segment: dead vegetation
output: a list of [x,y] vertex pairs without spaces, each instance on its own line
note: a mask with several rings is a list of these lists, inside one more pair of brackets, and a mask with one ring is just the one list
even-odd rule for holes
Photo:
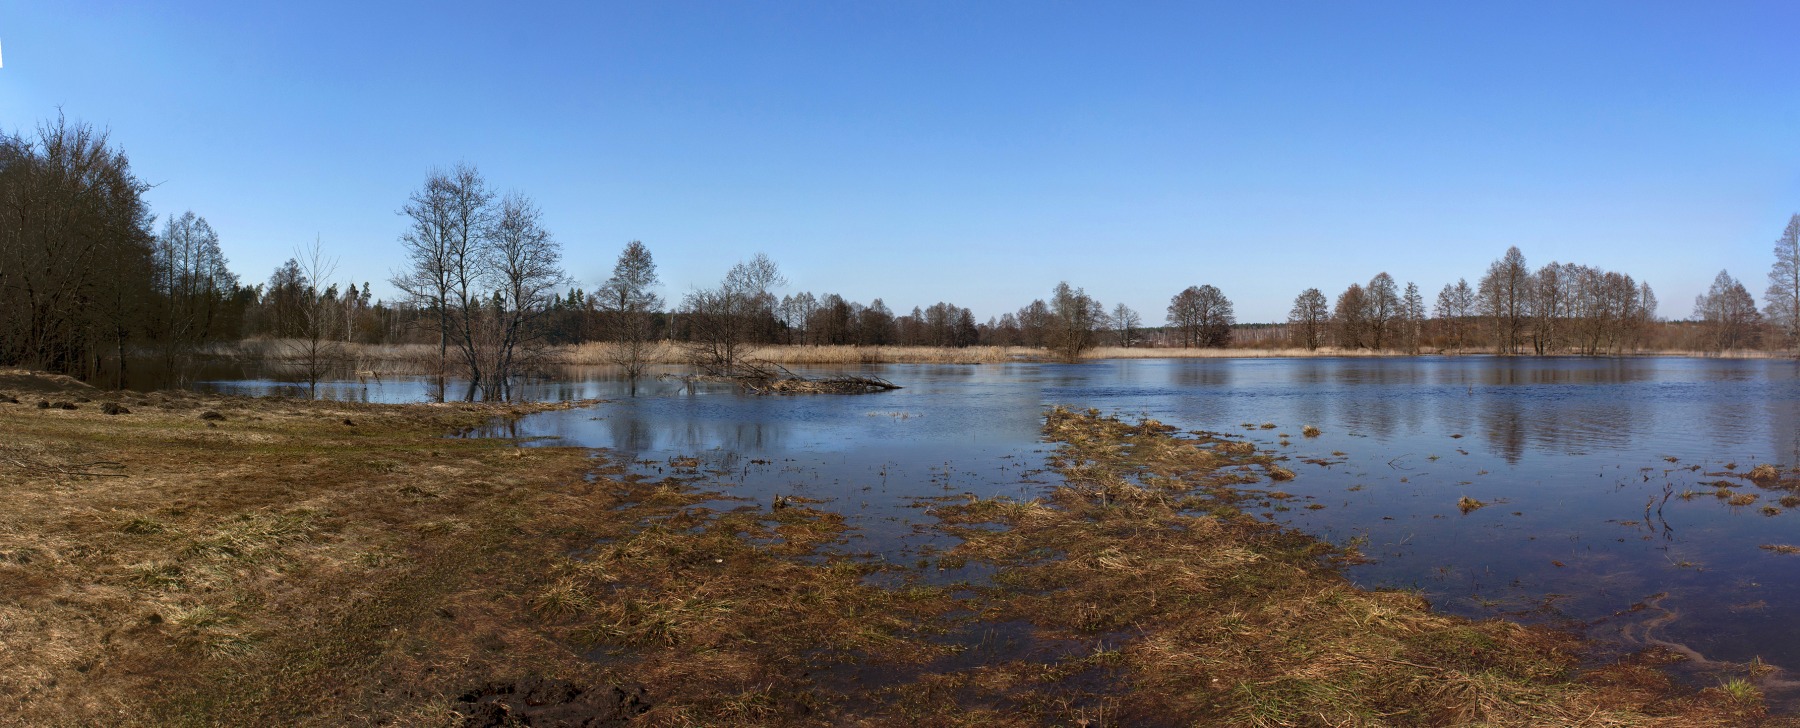
[[[1729,725],[1756,717],[1761,702],[1717,690],[1687,695],[1643,659],[1578,674],[1573,637],[1498,621],[1472,622],[1434,614],[1416,595],[1354,589],[1329,564],[1355,555],[1242,514],[1241,509],[1281,495],[1264,489],[1277,459],[1208,434],[1184,439],[1165,426],[1055,410],[1045,424],[1065,483],[1037,500],[944,500],[930,510],[959,545],[906,566],[848,553],[844,518],[800,497],[731,507],[730,495],[710,488],[698,462],[665,480],[641,479],[575,448],[515,448],[506,440],[440,436],[525,410],[496,405],[371,406],[185,395],[99,395],[131,406],[127,416],[0,405],[8,448],[68,473],[7,471],[10,502],[0,526],[0,678],[5,719],[27,724],[502,724],[515,719],[628,720],[645,725],[1452,725]],[[966,568],[989,577],[942,585],[926,574]],[[121,478],[94,478],[70,465],[115,462]]]
[[880,377],[852,375],[838,375],[811,377],[796,374],[777,364],[758,361],[741,361],[724,370],[708,372],[696,375],[666,376],[684,381],[714,381],[731,383],[750,393],[762,395],[773,394],[869,394],[900,389],[900,386]]
[[984,500],[938,510],[966,540],[951,553],[958,559],[995,564],[994,587],[984,590],[983,618],[1030,623],[1041,640],[1091,642],[1108,646],[1072,672],[1088,675],[1094,690],[1069,696],[1071,704],[1104,707],[1118,724],[1161,723],[1240,725],[1731,725],[1760,716],[1760,703],[1677,691],[1655,667],[1634,659],[1584,674],[1574,669],[1580,644],[1568,635],[1497,621],[1473,622],[1434,614],[1422,600],[1408,593],[1358,590],[1343,582],[1328,561],[1352,555],[1244,515],[1245,502],[1270,498],[1241,467],[1269,457],[1231,453],[1210,436],[1181,440],[1165,425],[1056,410],[1045,425],[1067,483],[1042,501]]
[[129,406],[130,414],[108,415],[88,405],[69,411],[0,404],[0,480],[7,484],[8,505],[0,521],[0,684],[11,686],[0,701],[0,721],[21,724],[275,724],[437,720],[451,696],[495,674],[551,669],[586,678],[589,668],[526,629],[492,598],[545,554],[514,548],[560,490],[593,465],[582,451],[519,450],[503,440],[445,439],[442,434],[535,408],[471,405],[391,407],[159,394],[101,393],[45,378],[23,387],[9,376],[6,391],[92,397]]

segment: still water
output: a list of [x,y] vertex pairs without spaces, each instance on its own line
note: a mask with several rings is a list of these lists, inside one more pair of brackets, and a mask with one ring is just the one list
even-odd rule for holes
[[[1077,364],[891,365],[862,369],[906,388],[866,396],[745,396],[729,388],[648,380],[633,393],[602,374],[534,384],[522,391],[533,399],[603,398],[599,407],[532,415],[507,434],[609,450],[642,472],[668,474],[677,458],[690,458],[738,504],[765,505],[778,494],[822,499],[859,528],[847,550],[910,563],[938,537],[923,528],[931,498],[963,495],[1031,497],[1056,480],[1045,468],[1039,429],[1044,408],[1059,404],[1158,419],[1185,429],[1237,432],[1284,456],[1299,477],[1280,488],[1296,497],[1261,509],[1263,516],[1360,550],[1371,559],[1346,571],[1361,586],[1418,589],[1443,612],[1572,626],[1623,650],[1661,642],[1690,650],[1702,663],[1762,660],[1800,675],[1800,557],[1758,547],[1800,543],[1800,509],[1778,505],[1786,490],[1759,487],[1736,475],[1764,462],[1779,465],[1790,486],[1800,454],[1800,363],[1674,359],[1424,359],[1116,360]],[[376,401],[417,401],[430,396],[425,381],[403,380],[380,383],[330,382],[321,396]],[[280,391],[273,382],[220,381],[206,388],[254,394]],[[1758,499],[1745,506],[1714,496],[1719,480]],[[1465,514],[1457,506],[1464,495],[1489,504]],[[1792,702],[1776,680],[1770,698]],[[1318,438],[1300,436],[1308,423],[1323,430]]]

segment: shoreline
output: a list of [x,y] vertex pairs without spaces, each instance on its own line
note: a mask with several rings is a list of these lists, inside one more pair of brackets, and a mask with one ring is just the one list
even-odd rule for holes
[[[1272,348],[1185,349],[1100,347],[1084,351],[1079,361],[1210,359],[1317,359],[1340,358],[1374,359],[1435,358],[1488,358],[1518,360],[1679,358],[1780,361],[1795,358],[1792,353],[1755,350],[1708,352],[1673,350],[1645,350],[1603,355],[1553,354],[1500,355],[1480,350],[1433,351],[1411,354],[1394,351]],[[886,364],[932,364],[1057,363],[1065,361],[1045,350],[1023,347],[943,347],[767,345],[751,347],[745,359],[776,365],[851,366]],[[425,345],[345,345],[338,359],[345,371],[383,374],[428,374],[436,369],[436,348]],[[604,343],[550,346],[535,355],[540,368],[612,367],[611,346]],[[199,359],[225,363],[262,363],[280,367],[287,362],[279,342],[255,340],[211,347],[199,354]],[[659,341],[646,359],[652,366],[684,366],[688,363],[679,343]]]
[[[1355,588],[1331,564],[1356,555],[1242,514],[1293,474],[1243,440],[1056,409],[1043,423],[1049,461],[1068,483],[1027,500],[939,498],[920,517],[960,542],[908,565],[844,554],[844,518],[802,498],[721,510],[732,494],[695,466],[671,460],[666,478],[632,476],[602,453],[443,434],[557,405],[376,405],[188,394],[103,392],[60,377],[0,375],[5,458],[17,474],[12,506],[0,522],[0,578],[13,602],[0,608],[0,675],[21,689],[3,700],[17,719],[56,722],[454,722],[499,711],[539,710],[507,697],[551,684],[560,709],[663,726],[686,723],[1023,725],[1170,719],[1273,724],[1379,716],[1391,724],[1459,722],[1732,725],[1762,714],[1753,684],[1693,691],[1672,684],[1655,650],[1591,670],[1577,669],[1583,644],[1561,632],[1439,615],[1415,595]],[[989,577],[936,586],[925,573],[970,568]],[[76,406],[37,409],[39,397]]]

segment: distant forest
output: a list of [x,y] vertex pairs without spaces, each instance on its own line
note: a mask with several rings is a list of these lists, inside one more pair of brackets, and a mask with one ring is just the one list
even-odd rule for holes
[[190,211],[157,219],[142,197],[149,186],[134,173],[124,152],[88,125],[60,119],[0,139],[0,365],[48,370],[122,387],[136,365],[180,366],[218,344],[250,340],[277,342],[305,363],[314,381],[339,364],[346,345],[435,344],[441,372],[456,372],[497,394],[552,346],[613,341],[618,363],[636,376],[652,342],[676,341],[703,370],[730,370],[749,345],[1017,346],[1072,358],[1093,347],[1225,347],[1493,353],[1512,355],[1609,355],[1648,351],[1792,351],[1800,346],[1800,214],[1779,235],[1761,307],[1743,283],[1722,270],[1683,322],[1659,319],[1655,293],[1627,274],[1563,262],[1531,268],[1518,248],[1509,249],[1476,278],[1447,284],[1429,299],[1420,286],[1381,273],[1332,295],[1313,287],[1298,293],[1287,321],[1242,325],[1223,289],[1199,284],[1174,293],[1156,326],[1122,303],[1109,308],[1067,282],[1010,313],[979,321],[970,309],[944,301],[897,311],[880,297],[863,304],[833,293],[775,293],[787,284],[775,262],[759,254],[732,267],[717,285],[664,301],[650,247],[635,241],[624,246],[612,277],[588,291],[563,273],[562,250],[529,197],[496,194],[476,169],[465,165],[434,171],[408,200],[398,200],[406,222],[395,246],[407,256],[402,272],[380,275],[404,294],[395,300],[375,300],[369,276],[341,275],[321,244],[300,251],[264,279],[247,281],[229,268],[219,237],[203,217]]

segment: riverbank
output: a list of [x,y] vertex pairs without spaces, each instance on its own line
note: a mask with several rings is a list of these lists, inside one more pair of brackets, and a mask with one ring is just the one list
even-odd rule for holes
[[[748,347],[746,359],[785,366],[829,366],[846,367],[886,364],[940,364],[963,365],[1033,361],[1060,361],[1052,351],[1031,347],[831,346],[768,345]],[[1479,349],[1429,350],[1416,355],[1397,350],[1273,348],[1206,348],[1094,347],[1080,354],[1083,361],[1131,359],[1404,358],[1418,356],[1492,356],[1491,352]],[[419,344],[389,345],[344,344],[336,356],[347,376],[426,375],[436,370],[437,347]],[[543,367],[607,367],[616,365],[615,345],[603,342],[548,347],[535,356]],[[290,358],[287,353],[298,350],[279,341],[256,340],[216,346],[205,354],[209,360],[224,362],[261,362],[279,365]],[[1754,350],[1711,352],[1677,350],[1641,350],[1614,356],[1745,359],[1791,359],[1791,353]],[[679,343],[663,341],[650,347],[644,357],[651,366],[678,367],[688,365],[688,353]]]
[[1152,423],[1057,411],[1044,424],[1053,466],[1068,483],[1031,500],[948,498],[925,504],[919,520],[960,539],[954,547],[902,565],[847,552],[842,516],[804,498],[740,502],[695,460],[671,459],[643,478],[576,448],[516,448],[507,440],[440,436],[536,408],[471,405],[376,406],[185,395],[101,393],[61,378],[0,378],[3,458],[13,499],[0,519],[0,680],[11,686],[0,719],[28,723],[454,723],[528,711],[526,691],[568,713],[651,724],[888,725],[1400,724],[1730,725],[1756,721],[1762,707],[1748,681],[1695,693],[1672,687],[1651,653],[1591,672],[1575,669],[1583,645],[1560,633],[1434,615],[1417,596],[1351,588],[1329,564],[1356,556],[1240,513],[1281,499],[1282,464],[1236,437],[1182,434]]

